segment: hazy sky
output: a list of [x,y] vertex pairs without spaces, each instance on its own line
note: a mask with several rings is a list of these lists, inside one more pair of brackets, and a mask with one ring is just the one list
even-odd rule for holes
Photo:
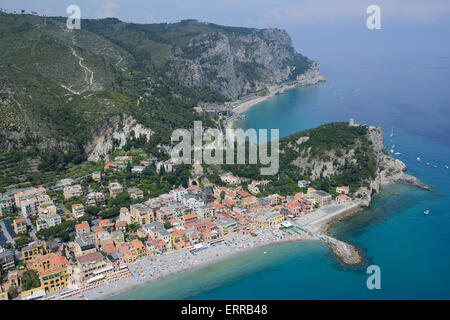
[[[350,44],[354,50],[370,47],[370,50],[381,50],[385,47],[402,49],[406,46],[410,50],[424,50],[432,46],[450,53],[449,37],[450,39],[450,0],[444,0],[35,0],[0,0],[0,8],[19,12],[22,8],[28,12],[32,11],[51,16],[67,16],[66,9],[69,5],[75,4],[81,8],[82,18],[93,18],[116,17],[124,21],[139,23],[174,22],[190,18],[226,25],[256,27],[276,27],[286,29],[293,39],[295,47],[307,55],[322,56],[327,53],[327,48],[331,48],[335,51],[339,45],[343,48]],[[377,4],[381,9],[382,30],[370,31],[366,28],[367,6]],[[408,47],[414,44],[417,48]]]
[[450,1],[446,0],[315,0],[40,0],[36,1],[24,0],[0,0],[0,7],[9,11],[25,9],[29,11],[36,11],[42,14],[51,15],[66,15],[66,9],[70,4],[80,5],[83,18],[99,18],[113,16],[125,21],[142,23],[161,22],[174,22],[182,19],[191,18],[231,25],[241,25],[261,27],[284,25],[300,25],[306,23],[340,23],[350,20],[357,20],[365,17],[365,10],[370,4],[375,4],[381,7],[383,15],[405,22],[420,23],[433,23],[450,16]]

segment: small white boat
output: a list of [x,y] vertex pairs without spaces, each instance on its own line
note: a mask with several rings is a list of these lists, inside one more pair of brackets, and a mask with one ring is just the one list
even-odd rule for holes
[[439,166],[435,165],[432,167],[436,168]]
[[448,169],[449,168],[448,165],[445,165],[445,168]]
[[394,153],[394,150],[392,149],[389,151],[392,153]]
[[427,162],[426,165],[429,166],[431,164]]
[[395,155],[401,155],[403,153],[397,152],[396,151]]
[[266,254],[268,253],[264,251],[264,254]]
[[421,160],[420,156],[419,158],[418,156],[416,159],[417,162],[420,162]]
[[429,213],[429,210],[425,210],[424,213],[426,215],[430,214]]
[[390,135],[390,137],[393,137],[394,135],[394,126],[392,126],[392,131]]

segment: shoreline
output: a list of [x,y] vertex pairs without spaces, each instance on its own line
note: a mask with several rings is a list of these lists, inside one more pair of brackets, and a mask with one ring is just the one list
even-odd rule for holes
[[[252,246],[242,248],[216,256],[212,256],[209,260],[201,262],[195,265],[184,265],[183,268],[174,270],[154,278],[140,279],[131,272],[133,276],[122,279],[120,285],[113,282],[95,289],[100,292],[90,290],[85,292],[83,295],[88,298],[94,300],[109,299],[119,295],[159,281],[165,280],[176,275],[197,270],[237,256],[249,253],[255,250],[287,243],[307,241],[320,241],[329,247],[340,261],[349,265],[356,265],[361,263],[361,258],[356,249],[352,245],[333,238],[328,235],[328,229],[335,223],[343,218],[365,209],[358,202],[343,208],[338,214],[322,221],[318,221],[317,233],[312,237],[305,234],[304,236],[298,235],[292,238],[279,238],[275,240],[261,241],[253,238]],[[165,255],[146,258],[138,261],[136,264],[147,264],[154,259],[167,259],[168,256],[176,254],[176,251]],[[258,236],[265,237],[278,233],[280,229],[263,229]],[[225,239],[219,246],[224,246],[229,239]],[[234,236],[242,241],[244,237],[239,238],[239,235]],[[133,269],[136,265],[131,265],[129,269]],[[114,286],[119,289],[113,289]],[[177,253],[182,254],[183,252]]]
[[276,242],[268,243],[238,251],[228,255],[222,256],[213,261],[205,262],[198,265],[194,267],[178,271],[173,272],[167,275],[157,279],[154,279],[135,284],[127,288],[124,288],[112,294],[99,296],[94,299],[95,300],[109,299],[121,294],[143,287],[147,285],[161,281],[166,280],[174,276],[181,274],[195,271],[201,269],[205,267],[214,265],[220,262],[242,255],[249,253],[253,251],[267,247],[272,247],[283,244],[298,242],[303,242],[312,241],[316,242],[321,240],[318,239],[294,239],[290,240],[285,240]]
[[326,81],[326,78],[318,72],[318,67],[310,69],[298,80],[282,84],[275,85],[268,88],[269,92],[267,95],[254,98],[247,101],[241,102],[234,106],[232,110],[233,115],[229,118],[231,118],[224,127],[232,130],[234,128],[235,122],[239,119],[239,115],[246,112],[256,105],[267,100],[276,96],[276,95],[284,93],[288,90],[290,90],[304,86],[310,85],[314,85],[320,82]]

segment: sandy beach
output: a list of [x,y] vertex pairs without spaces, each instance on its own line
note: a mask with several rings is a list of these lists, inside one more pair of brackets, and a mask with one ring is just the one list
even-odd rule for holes
[[[236,234],[226,236],[222,242],[211,245],[205,245],[204,248],[192,253],[186,249],[183,249],[160,255],[146,257],[128,266],[129,272],[125,276],[113,279],[114,281],[103,280],[93,285],[91,289],[82,291],[80,295],[72,296],[68,299],[84,299],[91,300],[108,298],[143,285],[163,279],[181,272],[190,271],[212,264],[239,254],[243,254],[255,249],[293,241],[322,241],[328,244],[338,256],[341,252],[354,256],[351,246],[330,237],[322,232],[327,231],[329,224],[350,212],[354,212],[359,205],[357,202],[347,205],[332,205],[317,210],[310,215],[290,220],[293,224],[293,228],[281,230],[277,227],[255,230],[256,236]],[[335,250],[336,244],[342,250]],[[346,257],[339,257],[345,262]]]

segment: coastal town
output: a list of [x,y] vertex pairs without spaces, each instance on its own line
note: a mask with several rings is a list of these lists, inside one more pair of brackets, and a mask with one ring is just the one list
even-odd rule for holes
[[188,187],[179,187],[155,196],[153,190],[142,190],[136,186],[127,187],[114,178],[126,171],[138,180],[148,170],[171,172],[176,168],[170,160],[157,162],[154,158],[137,161],[130,155],[122,155],[104,163],[103,168],[79,179],[63,179],[53,186],[39,186],[9,190],[0,196],[0,242],[1,300],[18,299],[25,300],[98,299],[114,295],[125,289],[214,262],[242,251],[286,241],[308,240],[326,242],[345,263],[357,263],[359,257],[352,247],[326,235],[326,226],[329,221],[360,206],[360,198],[353,197],[348,186],[337,187],[333,194],[312,188],[307,180],[298,181],[298,192],[293,195],[272,194],[261,196],[262,191],[270,184],[270,180],[248,181],[244,188],[241,179],[229,173],[221,174],[222,186],[200,186],[196,180],[190,178]]

